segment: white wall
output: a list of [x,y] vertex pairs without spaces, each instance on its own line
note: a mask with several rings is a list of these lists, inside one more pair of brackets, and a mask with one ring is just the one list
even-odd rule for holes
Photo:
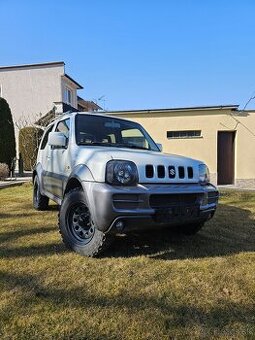
[[2,97],[6,99],[10,107],[14,121],[16,142],[17,157],[19,152],[18,147],[18,140],[19,128],[16,126],[22,127],[26,126],[28,121],[28,125],[36,121],[41,115],[43,116],[53,108],[54,102],[58,102],[62,101],[61,77],[64,73],[64,64],[62,65],[32,66],[25,68],[21,68],[5,70],[0,70],[0,84]]
[[18,69],[0,70],[0,85],[2,89],[2,97],[6,99],[10,106],[14,121],[18,121],[29,116],[32,121],[35,116],[39,117],[40,113],[44,115],[53,108],[53,103],[56,102],[62,101],[61,81],[61,77],[64,73],[64,65],[56,65],[50,66],[45,67],[41,66]]

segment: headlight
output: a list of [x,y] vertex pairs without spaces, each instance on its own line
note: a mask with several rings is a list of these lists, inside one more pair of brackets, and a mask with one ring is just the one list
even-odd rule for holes
[[210,181],[210,176],[208,167],[204,164],[200,164],[199,167],[199,180],[200,184],[205,185],[209,183]]
[[106,182],[110,184],[117,185],[124,185],[128,186],[135,185],[138,183],[138,173],[136,165],[133,162],[129,161],[116,160],[112,160],[107,163],[106,170]]

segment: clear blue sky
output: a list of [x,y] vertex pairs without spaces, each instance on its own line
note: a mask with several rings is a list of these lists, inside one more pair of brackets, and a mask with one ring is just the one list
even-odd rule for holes
[[[83,85],[85,89],[79,94],[88,99],[98,98],[104,94],[107,99],[105,104],[107,109],[129,109],[164,108],[202,105],[237,104],[243,106],[255,89],[255,0],[207,0],[172,0],[91,0],[55,1],[51,0],[37,1],[0,0],[0,30],[1,34],[0,65],[44,62],[63,60],[66,64],[66,72]],[[255,107],[254,100],[249,107]]]

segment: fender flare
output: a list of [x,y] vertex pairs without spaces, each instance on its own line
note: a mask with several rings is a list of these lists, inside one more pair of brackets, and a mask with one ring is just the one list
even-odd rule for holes
[[34,169],[32,175],[32,183],[34,183],[34,179],[36,175],[38,176],[40,184],[41,184],[40,187],[40,193],[43,194],[42,181],[42,175],[43,169],[41,163],[38,163]]
[[70,183],[75,180],[79,182],[81,186],[82,188],[82,184],[81,184],[83,181],[90,182],[95,182],[95,180],[89,168],[84,164],[80,164],[76,166],[68,177],[63,184],[63,197],[68,190],[69,186]]

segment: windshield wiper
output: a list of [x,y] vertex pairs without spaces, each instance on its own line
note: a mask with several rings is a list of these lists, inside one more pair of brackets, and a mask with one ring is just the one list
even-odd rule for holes
[[120,148],[120,147],[136,149],[146,150],[150,150],[150,149],[136,145],[132,144],[124,143],[112,143],[94,142],[89,143],[85,142],[78,142],[78,145],[95,146],[116,147]]
[[144,150],[151,150],[148,148],[144,147],[133,144],[128,144],[122,143],[124,144],[118,144],[118,146],[119,146],[127,148],[139,149]]
[[95,142],[88,143],[86,142],[79,142],[76,144],[80,145],[91,146],[106,146],[115,147],[116,145],[117,144],[111,143]]

